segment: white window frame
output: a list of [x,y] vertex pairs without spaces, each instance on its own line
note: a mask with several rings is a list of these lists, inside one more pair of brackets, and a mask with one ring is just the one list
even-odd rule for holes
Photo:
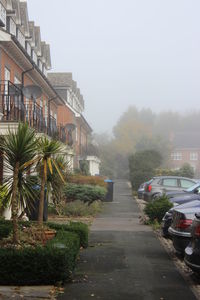
[[190,160],[193,161],[197,161],[198,159],[198,152],[190,152]]
[[172,152],[171,154],[171,158],[172,160],[176,160],[181,161],[182,159],[182,152]]

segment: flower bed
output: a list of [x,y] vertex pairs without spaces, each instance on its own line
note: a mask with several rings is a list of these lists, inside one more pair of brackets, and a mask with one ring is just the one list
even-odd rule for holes
[[0,285],[24,285],[47,284],[54,284],[59,281],[63,281],[70,280],[72,276],[77,256],[79,252],[80,242],[79,236],[75,233],[63,231],[59,231],[56,237],[50,241],[45,246],[27,247],[19,249],[5,248],[0,248]]
[[23,229],[21,233],[22,241],[20,247],[13,247],[10,243],[6,244],[5,237],[9,242],[9,236],[12,231],[11,221],[0,220],[0,234],[3,233],[0,237],[2,247],[0,247],[0,285],[25,285],[48,284],[54,284],[59,281],[66,281],[71,279],[76,262],[76,260],[80,247],[87,247],[88,243],[88,227],[86,224],[78,223],[71,223],[67,225],[63,225],[52,223],[46,223],[44,227],[49,227],[57,232],[55,237],[49,241],[45,241],[45,244],[39,243],[24,243],[23,238],[23,233],[32,230],[33,223],[29,222],[20,222],[19,226]]

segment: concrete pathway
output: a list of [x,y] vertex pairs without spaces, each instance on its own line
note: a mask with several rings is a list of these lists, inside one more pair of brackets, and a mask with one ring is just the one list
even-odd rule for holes
[[187,300],[191,300],[196,299],[189,287],[181,276],[153,233],[150,227],[139,224],[138,218],[139,212],[136,202],[132,199],[131,190],[126,182],[115,182],[114,202],[110,203],[106,203],[104,211],[96,220],[92,225],[90,237],[90,247],[82,252],[74,283],[66,285],[64,294],[59,296],[59,300],[87,300],[92,299],[115,300],[172,300],[176,299]]

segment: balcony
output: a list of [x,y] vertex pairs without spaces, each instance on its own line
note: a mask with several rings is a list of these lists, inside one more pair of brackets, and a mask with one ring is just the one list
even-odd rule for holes
[[29,126],[33,128],[39,133],[43,133],[48,135],[51,137],[61,141],[64,143],[66,142],[66,136],[64,127],[60,126],[58,128],[56,120],[52,116],[44,115],[42,107],[35,102],[30,100],[30,101],[25,100],[23,103],[23,100],[21,88],[17,85],[15,85],[9,81],[0,81],[0,119],[1,117],[0,126],[4,123],[4,125],[9,123],[9,125],[20,122],[26,122]]

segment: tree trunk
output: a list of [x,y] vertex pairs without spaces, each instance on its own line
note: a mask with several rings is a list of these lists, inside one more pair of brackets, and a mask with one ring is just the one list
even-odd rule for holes
[[18,203],[17,199],[18,187],[18,180],[19,166],[19,162],[17,162],[14,169],[13,180],[13,187],[11,203],[12,220],[13,222],[13,242],[14,244],[18,244],[19,242],[18,225]]
[[44,166],[42,166],[41,171],[41,185],[40,200],[39,204],[38,221],[39,225],[42,226],[43,224],[43,218],[44,206],[44,202],[45,186],[45,179]]

